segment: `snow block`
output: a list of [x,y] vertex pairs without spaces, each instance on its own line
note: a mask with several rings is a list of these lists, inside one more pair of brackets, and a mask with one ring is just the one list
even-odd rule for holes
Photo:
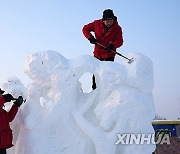
[[[103,62],[98,60],[91,56],[84,55],[74,59],[68,59],[64,57],[59,53],[55,51],[44,51],[27,55],[25,69],[25,73],[30,77],[32,81],[27,88],[27,99],[26,103],[22,105],[19,118],[19,127],[12,127],[17,133],[14,142],[15,146],[7,152],[10,154],[42,154],[46,153],[57,154],[130,154],[151,154],[155,149],[155,144],[148,144],[116,144],[118,140],[118,134],[155,134],[151,122],[155,115],[152,92],[153,84],[153,68],[152,61],[146,56],[136,53],[129,54],[136,59],[132,64],[128,64],[127,61],[121,64],[114,62]],[[81,84],[79,80],[82,75],[88,72],[94,74],[96,79],[97,88],[89,93],[83,93]]]

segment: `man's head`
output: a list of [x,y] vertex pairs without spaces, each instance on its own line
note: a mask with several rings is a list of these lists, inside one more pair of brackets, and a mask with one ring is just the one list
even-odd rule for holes
[[107,9],[103,11],[103,16],[102,20],[103,18],[103,22],[107,27],[111,27],[114,21],[115,16],[114,15],[113,10],[109,9]]

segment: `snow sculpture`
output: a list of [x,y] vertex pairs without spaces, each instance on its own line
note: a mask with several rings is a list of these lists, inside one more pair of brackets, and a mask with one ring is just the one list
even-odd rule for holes
[[[153,81],[153,69],[151,60],[144,56],[139,54],[132,54],[131,56],[135,57],[135,61],[130,65],[126,63],[121,64],[113,62],[101,62],[93,57],[85,55],[75,59],[67,59],[55,51],[44,51],[29,55],[26,61],[25,72],[32,80],[28,87],[27,97],[27,101],[21,110],[21,127],[15,145],[13,153],[18,154],[41,154],[45,153],[60,154],[117,154],[122,153],[126,154],[135,153],[140,154],[153,153],[155,146],[151,144],[135,145],[137,144],[127,145],[116,145],[117,137],[117,133],[144,133],[146,134],[154,132],[151,122],[155,114],[152,95]],[[89,93],[83,93],[79,79],[86,71],[96,75],[97,89]]]

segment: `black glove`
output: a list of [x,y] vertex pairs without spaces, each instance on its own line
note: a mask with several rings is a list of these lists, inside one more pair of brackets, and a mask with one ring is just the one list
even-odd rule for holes
[[91,44],[97,44],[97,40],[93,37],[95,36],[91,36],[88,40],[89,40]]
[[6,91],[3,91],[0,87],[0,94],[2,94]]
[[6,102],[11,102],[9,101],[14,100],[14,98],[11,94],[7,94],[3,95],[3,96]]
[[111,44],[106,48],[106,52],[108,53],[110,52],[114,49],[114,45],[112,44]]
[[17,100],[14,102],[13,102],[16,106],[20,107],[22,105],[23,101],[23,97],[21,96],[19,96]]

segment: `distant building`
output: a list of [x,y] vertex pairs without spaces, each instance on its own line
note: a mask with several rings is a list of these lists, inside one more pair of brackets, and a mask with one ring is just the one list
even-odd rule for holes
[[180,120],[173,121],[167,120],[154,120],[152,123],[154,129],[156,133],[155,132],[156,139],[160,133],[162,135],[166,134],[169,135],[170,140],[170,144],[157,144],[156,150],[155,153],[160,154],[168,154],[172,153],[173,154],[180,153],[180,124]]

